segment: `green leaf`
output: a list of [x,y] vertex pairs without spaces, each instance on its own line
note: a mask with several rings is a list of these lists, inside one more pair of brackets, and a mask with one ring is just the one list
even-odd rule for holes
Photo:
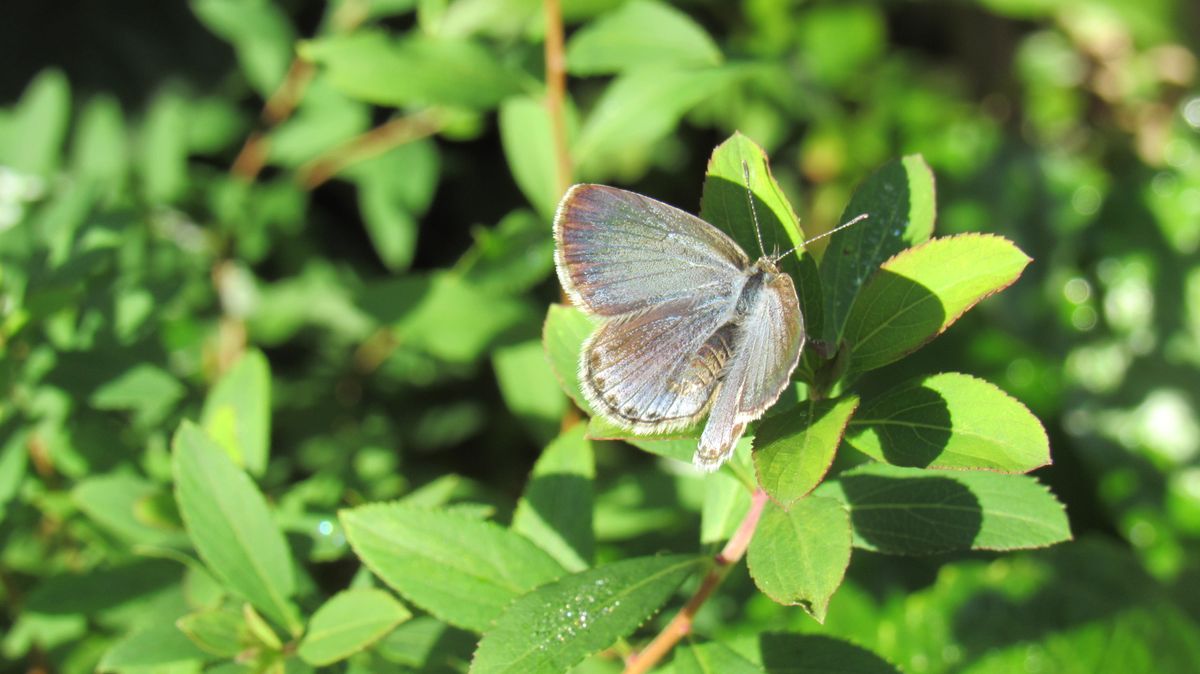
[[930,241],[902,252],[885,262],[858,295],[846,323],[844,337],[853,349],[851,367],[859,372],[877,368],[895,361],[916,350],[944,331],[962,315],[981,300],[1009,286],[1018,278],[1030,259],[1008,240],[993,235],[965,234]]
[[941,373],[912,380],[867,400],[850,425],[847,442],[856,449],[880,461],[900,466],[924,468],[977,469],[1016,473],[1028,472],[1051,462],[1049,440],[1040,422],[1025,406],[989,382],[960,373]]
[[921,555],[963,550],[1008,550],[1046,547],[1070,539],[1070,530],[1063,506],[1045,487],[1031,477],[983,472],[935,472],[871,463],[844,473],[835,481],[826,482],[816,491],[816,495],[837,498],[849,508],[857,547],[892,554]]
[[[367,104],[347,97],[320,78],[313,80],[305,89],[303,99],[292,115],[269,130],[265,137],[269,161],[273,164],[291,168],[298,168],[367,131],[372,124],[371,109]],[[349,173],[362,164],[356,164],[342,172]],[[369,165],[378,160],[372,159],[362,162]]]
[[539,439],[545,440],[554,436],[568,407],[568,400],[563,394],[554,372],[548,363],[546,354],[540,342],[536,339],[498,348],[493,351],[492,360],[501,394],[509,410],[529,427]]
[[689,642],[675,648],[673,662],[675,674],[765,674],[766,670],[743,657],[720,642],[710,642],[701,644]]
[[298,633],[302,626],[289,599],[295,589],[292,558],[282,533],[273,520],[263,496],[247,475],[234,464],[226,452],[195,425],[185,421],[176,434],[173,443],[173,471],[176,499],[188,532],[197,551],[208,567],[225,585],[293,633]]
[[550,364],[564,391],[581,410],[594,414],[582,393],[578,377],[579,358],[584,341],[596,327],[596,321],[577,308],[558,304],[554,304],[549,307],[543,329],[543,344]]
[[421,616],[408,621],[395,629],[378,642],[371,650],[387,661],[412,667],[424,672],[439,672],[443,669],[461,671],[453,668],[453,664],[465,662],[469,659],[478,638],[473,634],[451,627],[428,616]]
[[188,149],[188,132],[187,103],[176,93],[166,91],[156,96],[150,105],[139,136],[138,166],[144,198],[154,205],[170,204],[182,197],[189,184],[187,165]]
[[268,361],[260,351],[251,348],[216,383],[206,398],[201,418],[201,426],[210,437],[217,441],[235,462],[254,475],[263,475],[268,461],[271,420],[271,374]]
[[818,401],[806,401],[791,410],[773,416],[760,423],[757,429],[753,456],[759,483],[772,499],[786,509],[813,490],[821,481],[829,469],[847,426],[859,403],[857,396],[850,395],[842,398]]
[[233,45],[241,68],[247,79],[257,92],[264,97],[272,95],[283,81],[293,56],[295,33],[284,10],[269,0],[191,0],[192,11],[212,31]]
[[728,539],[734,532],[751,505],[750,493],[746,486],[725,470],[704,478],[705,495],[701,511],[701,525],[700,540],[702,544],[717,543]]
[[826,674],[834,672],[838,674],[900,674],[900,670],[872,652],[843,641],[824,636],[783,633],[768,633],[759,637],[759,647],[764,669],[769,674]]
[[19,172],[48,178],[58,169],[64,140],[68,131],[71,109],[70,86],[65,76],[58,70],[47,69],[40,72],[26,87],[11,119],[7,120],[8,132],[0,140],[0,165],[5,165]]
[[362,308],[382,323],[391,326],[391,336],[398,343],[446,362],[462,364],[473,363],[485,354],[499,336],[519,325],[527,325],[534,317],[532,307],[523,299],[487,291],[452,271],[438,270],[427,275],[409,274],[373,284],[362,293],[360,301]]
[[545,449],[535,465],[531,478],[513,516],[512,529],[527,537],[557,560],[567,571],[580,571],[592,565],[594,538],[592,523],[595,468],[591,443],[585,437],[586,425],[578,423],[557,438]]
[[129,168],[129,141],[120,104],[113,96],[99,95],[90,100],[82,111],[75,137],[72,143],[72,172],[83,181],[100,185],[115,193],[122,187]]
[[633,631],[658,611],[688,576],[702,568],[708,560],[691,556],[664,556],[629,559],[568,576],[522,596],[510,606],[481,640],[470,669],[471,674],[557,674],[566,671],[589,655],[602,650]]
[[26,447],[27,435],[23,433],[11,433],[0,450],[0,524],[4,521],[6,504],[16,496],[25,477],[29,454]]
[[139,363],[96,388],[89,398],[89,403],[96,408],[104,410],[127,410],[133,412],[137,423],[141,425],[153,425],[161,421],[174,407],[184,395],[186,389],[176,378],[160,368],[150,363]]
[[843,213],[843,223],[864,213],[869,215],[867,220],[832,235],[822,257],[820,268],[821,287],[824,295],[823,313],[825,342],[838,344],[856,296],[865,282],[883,262],[905,248],[922,243],[932,235],[936,207],[933,174],[920,155],[911,155],[884,165],[859,186]]
[[114,672],[163,671],[167,668],[201,663],[209,659],[208,655],[191,642],[187,636],[171,623],[153,625],[132,633],[117,642],[104,654],[96,668],[99,673]]
[[321,73],[335,87],[347,95],[371,103],[394,106],[443,105],[482,109],[495,108],[503,99],[517,92],[517,78],[490,50],[470,40],[440,39],[421,37],[393,40],[386,33],[375,30],[361,30],[348,34],[331,36],[301,43],[299,50],[301,57],[322,67]]
[[[782,251],[802,244],[805,238],[794,210],[772,175],[766,154],[756,143],[740,133],[734,133],[731,137],[715,148],[708,162],[700,210],[700,218],[723,229],[753,258],[761,254],[755,224],[756,215],[767,254],[775,247]],[[747,188],[755,198],[753,211],[748,199]],[[750,172],[747,186],[744,168]]]
[[431,140],[423,139],[401,145],[378,157],[358,165],[345,173],[355,178],[358,185],[359,207],[372,243],[381,260],[390,271],[402,271],[409,268],[415,253],[419,227],[418,218],[424,215],[432,203],[439,177],[439,154],[436,146]]
[[227,658],[233,658],[247,648],[251,642],[251,637],[242,614],[238,611],[227,608],[212,608],[191,613],[178,619],[175,624],[196,646],[208,653]]
[[552,275],[554,267],[553,258],[553,238],[546,235],[546,224],[529,210],[521,209],[510,212],[493,228],[477,227],[471,232],[476,241],[459,262],[458,267],[466,278],[485,290],[509,294],[524,292]]
[[86,478],[75,485],[70,497],[80,511],[105,529],[130,542],[148,545],[174,547],[187,544],[187,537],[181,530],[164,528],[160,523],[146,517],[144,506],[163,493],[161,487],[152,482],[128,473],[113,473]]
[[563,574],[563,569],[555,560],[523,536],[492,523],[449,511],[429,510],[397,503],[363,506],[339,512],[349,542],[357,555],[375,574],[415,604],[451,624],[478,631],[485,630],[513,599]]
[[[519,188],[544,221],[549,223],[553,218],[561,194],[558,182],[554,135],[550,117],[544,100],[525,96],[509,98],[500,107],[498,120],[501,140],[510,171]],[[567,121],[575,122],[570,115]]]
[[742,76],[744,70],[733,67],[725,67],[689,70],[656,67],[633,70],[618,76],[606,89],[585,121],[572,154],[579,159],[579,174],[589,179],[600,179],[618,172],[628,174],[641,170],[649,160],[653,144],[669,135],[675,128],[684,114],[698,104],[720,94]]
[[590,75],[616,73],[628,69],[652,65],[709,66],[721,63],[721,54],[716,44],[703,28],[682,11],[653,0],[633,0],[604,16],[587,24],[573,35],[567,45],[567,66],[570,73],[577,75]]
[[[782,269],[792,275],[801,304],[804,309],[803,318],[807,332],[818,335],[821,324],[821,297],[819,272],[814,257],[803,248],[805,236],[793,207],[772,175],[766,154],[756,143],[740,133],[735,133],[714,150],[708,163],[701,202],[700,217],[729,234],[752,259],[762,254],[772,254],[796,247],[797,253],[781,261]],[[747,197],[747,188],[754,197],[753,210]],[[748,187],[743,164],[750,174]],[[761,230],[762,244],[760,249],[757,230]]]
[[296,652],[303,661],[316,666],[328,665],[344,659],[374,644],[398,625],[411,617],[411,613],[388,592],[375,588],[364,587],[344,591],[335,595],[319,608],[310,620],[304,639]]
[[851,546],[850,519],[843,505],[834,499],[809,497],[796,502],[789,510],[784,510],[771,501],[767,502],[747,553],[748,569],[758,588],[776,602],[787,605],[800,605],[819,622],[823,622],[830,598],[841,583],[850,560]]
[[675,432],[659,435],[639,435],[618,426],[598,416],[592,416],[588,422],[588,438],[595,440],[621,440],[651,454],[690,463],[697,447],[697,433],[691,433],[687,431]]

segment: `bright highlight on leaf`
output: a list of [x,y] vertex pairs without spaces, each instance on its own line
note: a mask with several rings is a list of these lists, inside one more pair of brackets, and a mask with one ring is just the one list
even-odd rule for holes
[[201,423],[207,433],[223,447],[235,461],[252,474],[261,475],[266,466],[269,452],[270,420],[270,369],[266,359],[259,350],[250,350],[215,384],[205,402]]
[[991,235],[965,234],[931,241],[905,251],[886,261],[857,296],[846,323],[844,338],[852,347],[852,369],[861,372],[886,365],[916,350],[941,333],[978,302],[1014,283],[1030,259],[1007,239]]

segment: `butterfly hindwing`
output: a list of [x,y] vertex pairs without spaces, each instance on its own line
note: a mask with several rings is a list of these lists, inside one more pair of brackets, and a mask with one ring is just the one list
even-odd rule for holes
[[716,384],[732,353],[734,328],[726,322],[732,308],[729,303],[709,302],[701,304],[677,301],[656,306],[644,312],[612,320],[601,326],[585,344],[580,366],[580,379],[585,396],[596,411],[620,426],[640,432],[667,432],[695,424],[707,410]]

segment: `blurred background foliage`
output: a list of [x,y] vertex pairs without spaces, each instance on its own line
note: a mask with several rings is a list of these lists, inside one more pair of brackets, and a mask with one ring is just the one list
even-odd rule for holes
[[[299,560],[307,610],[349,583],[359,569],[334,517],[338,507],[397,497],[483,504],[505,521],[533,462],[568,410],[539,346],[544,307],[557,299],[549,224],[558,193],[543,74],[544,15],[537,0],[132,0],[123,3],[7,2],[0,28],[0,446],[0,655],[10,671],[91,672],[111,646],[136,628],[170,621],[212,599],[211,581],[169,558],[183,536],[172,498],[168,438],[184,417],[220,430],[214,382],[246,353],[266,356],[221,396],[269,389],[270,421],[242,460],[273,502]],[[1187,672],[1200,660],[1200,344],[1200,6],[1190,0],[750,1],[564,0],[570,92],[566,110],[576,179],[626,186],[694,212],[711,148],[737,129],[762,144],[810,236],[833,226],[857,180],[892,157],[921,152],[937,174],[940,235],[977,230],[1005,235],[1036,259],[1023,278],[930,347],[894,366],[894,378],[951,369],[985,376],[1029,405],[1049,430],[1055,464],[1036,473],[1066,503],[1077,541],[1037,554],[900,559],[858,553],[824,627],[757,594],[740,570],[700,616],[700,632],[733,636],[790,628],[849,637],[912,672]],[[596,530],[600,560],[695,547],[704,479],[617,442],[598,445]]]

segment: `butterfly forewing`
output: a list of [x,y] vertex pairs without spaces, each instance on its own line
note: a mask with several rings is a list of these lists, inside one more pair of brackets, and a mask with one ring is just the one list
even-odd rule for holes
[[596,314],[609,317],[643,311],[652,306],[682,300],[735,299],[749,262],[745,255],[728,236],[697,217],[653,199],[608,186],[576,185],[564,196],[555,219],[556,266],[561,284],[576,304]]

